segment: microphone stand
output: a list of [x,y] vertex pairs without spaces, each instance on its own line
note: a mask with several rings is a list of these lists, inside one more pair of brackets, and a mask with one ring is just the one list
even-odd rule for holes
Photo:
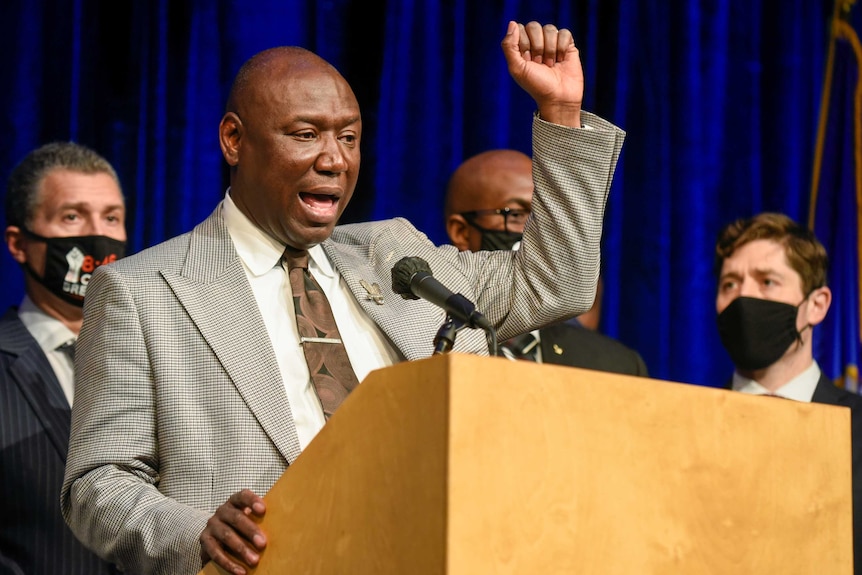
[[453,319],[451,316],[447,315],[447,319],[439,329],[434,339],[434,355],[449,353],[454,346],[456,334],[465,327],[465,323],[461,321]]
[[[447,314],[447,320],[440,327],[434,339],[434,355],[449,353],[452,349],[454,345],[456,335],[466,326],[464,322],[453,318]],[[496,330],[490,325],[485,331],[489,349],[489,355],[494,356],[498,355],[498,346]]]
[[496,331],[493,326],[489,326],[486,330],[486,339],[488,343],[489,351],[490,356],[498,356],[498,343]]

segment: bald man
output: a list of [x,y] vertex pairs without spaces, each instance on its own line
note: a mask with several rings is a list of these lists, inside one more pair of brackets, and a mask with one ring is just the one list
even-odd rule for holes
[[[453,174],[448,184],[445,202],[446,227],[451,243],[461,251],[498,250],[511,250],[519,247],[527,219],[531,213],[534,186],[531,159],[520,151],[505,149],[499,149],[481,153],[464,161]],[[575,320],[553,324],[518,336],[501,347],[503,355],[515,359],[529,359],[541,362],[648,377],[648,371],[640,354],[614,339],[581,325]],[[595,303],[590,311],[590,325],[597,327],[601,288],[599,284]]]
[[[332,65],[309,51],[293,46],[274,47],[251,57],[238,71],[217,133],[231,185],[212,214],[191,231],[96,271],[89,284],[77,354],[78,376],[69,455],[61,498],[64,516],[76,535],[102,556],[137,574],[194,575],[208,559],[234,575],[246,573],[259,564],[271,536],[259,524],[267,509],[263,496],[323,428],[337,392],[350,390],[370,372],[401,361],[428,358],[445,311],[424,300],[406,300],[391,291],[391,266],[405,256],[422,256],[443,282],[479,304],[502,339],[590,308],[595,289],[604,206],[624,136],[621,130],[581,109],[584,77],[570,31],[549,25],[510,23],[501,46],[511,75],[535,100],[533,147],[537,166],[556,177],[536,181],[536,195],[562,222],[547,229],[528,224],[518,257],[511,253],[461,254],[451,246],[437,246],[402,218],[338,226],[338,220],[355,190],[360,164],[361,111],[350,85]],[[456,351],[488,354],[484,331],[461,336]],[[534,272],[554,263],[570,280],[561,286]],[[546,306],[536,315],[523,296],[538,291]],[[541,241],[550,232],[558,237],[555,243]],[[330,316],[314,315],[329,304]],[[497,65],[477,60],[475,66]]]

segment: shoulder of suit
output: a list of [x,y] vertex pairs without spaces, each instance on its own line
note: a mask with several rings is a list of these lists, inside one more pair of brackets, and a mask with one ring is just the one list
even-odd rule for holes
[[330,239],[337,243],[353,243],[352,240],[362,238],[373,237],[381,233],[389,231],[397,230],[409,233],[421,233],[410,221],[402,217],[365,222],[360,222],[340,224],[335,227]]
[[[400,217],[391,219],[366,222],[343,224],[336,226],[331,235],[324,243],[336,248],[344,247],[349,251],[354,251],[355,247],[370,246],[373,251],[385,252],[393,257],[402,255],[417,256],[425,258],[434,257],[433,253],[437,251],[435,244],[421,231],[405,218]],[[389,264],[394,264],[397,259],[393,259]]]
[[104,267],[114,269],[123,273],[135,274],[140,273],[150,273],[156,270],[161,270],[167,268],[180,268],[187,258],[191,231],[181,235],[173,237],[155,245],[125,256],[108,265],[97,268],[96,272],[103,273],[98,271]]
[[849,406],[858,416],[862,417],[862,397],[856,393],[840,388],[836,388],[840,395],[840,404]]
[[[862,397],[856,393],[838,387],[827,379],[826,383],[830,392],[830,396],[834,397],[835,401],[823,401],[823,403],[829,403],[840,406],[849,407],[851,412],[851,426],[853,434],[862,438]],[[823,378],[817,387],[823,386]]]
[[622,348],[627,350],[634,351],[630,348],[615,338],[594,330],[569,324],[565,322],[560,322],[541,328],[540,332],[557,335],[569,335],[569,336]]
[[33,347],[40,350],[38,343],[21,320],[18,315],[17,307],[14,306],[7,309],[5,313],[0,317],[0,351],[14,355],[22,355],[26,349]]
[[821,373],[821,377],[815,390],[813,401],[850,407],[854,413],[854,420],[857,416],[862,417],[862,396],[838,386],[828,378],[825,374]]
[[620,341],[605,334],[592,330],[563,323],[557,323],[543,328],[539,331],[541,335],[547,334],[551,337],[563,337],[571,339],[576,339],[592,347],[600,347],[608,351],[613,351],[622,354],[631,354],[639,357],[639,353]]
[[0,317],[0,324],[7,322],[20,322],[20,319],[18,315],[18,306],[10,306]]

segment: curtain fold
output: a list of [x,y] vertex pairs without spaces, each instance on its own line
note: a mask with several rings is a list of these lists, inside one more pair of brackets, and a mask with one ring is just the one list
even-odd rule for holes
[[[622,127],[628,134],[608,204],[603,249],[604,296],[602,329],[641,352],[653,377],[713,386],[723,385],[732,368],[716,334],[712,262],[714,237],[724,222],[762,210],[778,210],[805,222],[832,0],[637,0],[503,1],[259,0],[251,4],[234,0],[131,0],[117,3],[106,0],[13,0],[0,6],[8,31],[0,42],[10,61],[0,114],[0,165],[4,178],[28,150],[52,139],[74,139],[100,150],[118,169],[128,201],[130,253],[190,229],[214,209],[228,184],[216,133],[232,78],[243,61],[259,50],[286,43],[306,46],[331,61],[353,85],[363,110],[362,167],[356,193],[343,218],[348,221],[406,216],[438,243],[446,243],[442,199],[448,176],[464,158],[487,149],[509,147],[530,153],[531,99],[509,78],[500,47],[509,20],[549,22],[572,29],[586,71],[585,107]],[[0,258],[0,307],[17,304],[23,295],[23,274],[5,250]]]
[[830,256],[830,284],[833,294],[830,312],[815,334],[815,351],[825,374],[843,387],[858,392],[860,356],[862,352],[862,224],[862,39],[862,9],[847,0],[838,0],[830,32],[830,45],[824,82],[811,188],[809,224],[822,241]]

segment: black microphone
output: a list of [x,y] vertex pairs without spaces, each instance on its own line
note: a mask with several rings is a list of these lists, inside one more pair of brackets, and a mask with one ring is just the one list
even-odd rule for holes
[[475,305],[462,295],[454,293],[434,278],[429,265],[425,260],[419,257],[406,257],[398,261],[392,269],[392,288],[394,292],[401,295],[405,299],[424,299],[444,309],[452,318],[461,322],[468,327],[494,331],[492,325],[480,312],[475,309]]

